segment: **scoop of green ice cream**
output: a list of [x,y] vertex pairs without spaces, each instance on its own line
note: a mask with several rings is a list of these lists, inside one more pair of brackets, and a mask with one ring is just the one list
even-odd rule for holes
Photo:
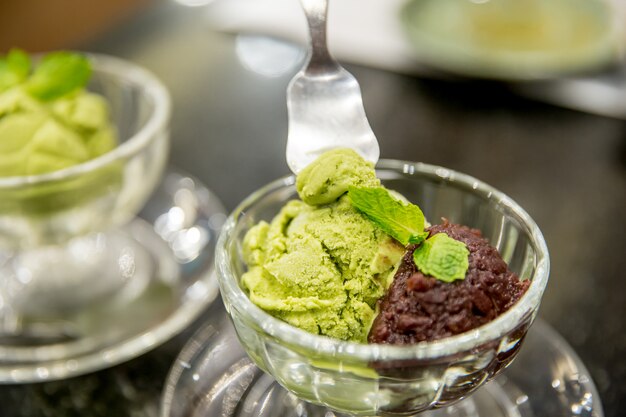
[[[117,134],[109,119],[109,109],[105,98],[84,90],[92,71],[88,58],[80,54],[62,51],[49,53],[37,60],[37,65],[33,67],[31,58],[22,50],[14,49],[5,55],[0,55],[0,177],[22,177],[49,173],[83,163],[110,151],[117,146]],[[91,199],[116,193],[119,189],[122,177],[122,161],[114,161],[95,169],[86,170],[79,174],[38,181],[4,181],[0,191],[0,216],[7,214],[47,218],[52,214],[76,207]]]
[[301,199],[308,204],[315,205],[327,204],[336,200],[347,191],[349,186],[368,187],[375,187],[380,185],[380,181],[376,177],[375,171],[372,164],[361,157],[358,153],[351,149],[337,149],[326,152],[302,170],[297,178],[296,185],[298,193]]
[[117,142],[115,132],[109,121],[107,104],[102,97],[82,90],[70,96],[49,102],[41,102],[30,96],[19,85],[0,94],[0,176],[12,176],[37,175],[58,170],[87,161],[113,149]]
[[[341,196],[329,200],[329,188],[314,185],[324,197],[311,193],[307,199],[325,205],[315,206],[302,201],[290,201],[270,223],[262,221],[250,229],[244,239],[244,257],[249,269],[243,276],[243,284],[249,292],[251,301],[271,314],[295,326],[310,332],[344,340],[365,342],[375,314],[377,301],[384,293],[393,277],[393,272],[405,249],[354,208],[342,189],[352,184],[365,182],[379,184],[372,166],[355,153],[342,151],[333,151],[323,155],[300,175],[298,189],[306,189],[310,182],[301,180],[303,174],[315,184],[333,183],[331,194]],[[324,171],[328,176],[327,181],[323,181]],[[353,164],[357,167],[354,171],[348,167]]]

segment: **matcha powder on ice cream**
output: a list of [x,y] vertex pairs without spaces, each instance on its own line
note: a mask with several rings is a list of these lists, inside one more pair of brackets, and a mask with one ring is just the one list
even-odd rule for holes
[[248,290],[251,301],[272,315],[309,332],[344,340],[365,342],[376,312],[376,304],[392,280],[394,269],[404,253],[404,247],[371,222],[367,217],[355,209],[346,193],[350,186],[378,187],[380,183],[376,177],[373,165],[351,150],[340,149],[325,153],[300,173],[297,180],[297,189],[302,201],[295,200],[288,203],[270,223],[262,221],[250,229],[244,240],[244,258],[249,268],[242,278],[244,287]]

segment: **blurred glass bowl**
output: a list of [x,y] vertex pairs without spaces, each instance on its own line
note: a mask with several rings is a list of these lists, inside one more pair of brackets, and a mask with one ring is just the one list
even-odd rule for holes
[[[0,382],[28,382],[62,378],[113,365],[153,348],[189,324],[217,294],[217,284],[212,277],[212,256],[216,233],[225,216],[218,200],[196,180],[189,176],[170,171],[161,183],[168,155],[169,139],[170,97],[164,85],[149,72],[132,63],[104,55],[89,55],[94,70],[88,89],[104,96],[109,103],[112,121],[117,130],[120,143],[115,149],[90,161],[61,170],[36,176],[0,178]],[[135,217],[142,208],[141,219]]]
[[112,122],[117,131],[120,143],[114,150],[84,163],[50,173],[32,176],[0,178],[0,249],[29,249],[46,245],[62,243],[74,237],[102,230],[128,222],[142,207],[160,179],[166,163],[169,146],[168,126],[171,110],[169,96],[164,86],[150,73],[135,65],[116,58],[102,55],[89,55],[93,68],[93,75],[87,89],[105,97],[110,107]]
[[124,244],[97,233],[128,223],[142,207],[160,180],[165,167],[169,146],[170,99],[166,89],[153,75],[138,66],[116,58],[100,55],[90,55],[94,74],[87,88],[104,96],[110,107],[112,122],[118,133],[119,145],[113,150],[87,162],[49,173],[32,176],[0,178],[0,285],[0,335],[20,334],[24,315],[34,310],[42,314],[78,309],[125,286],[130,278],[119,273],[116,259]]
[[608,0],[411,0],[402,8],[400,18],[408,38],[421,62],[437,69],[464,76],[522,81],[554,78],[563,75],[598,70],[617,60],[619,54],[621,25]]
[[242,203],[226,221],[216,248],[216,260],[222,297],[241,343],[254,363],[301,399],[352,415],[367,416],[394,416],[407,415],[457,402],[481,386],[508,365],[516,355],[523,339],[536,314],[548,279],[549,263],[547,248],[541,233],[532,219],[512,200],[497,190],[469,176],[443,168],[419,163],[384,160],[377,165],[377,173],[385,186],[418,203],[429,219],[445,218],[482,230],[484,235],[499,251],[512,270],[520,276],[532,280],[528,291],[511,309],[484,326],[453,337],[409,346],[369,345],[341,341],[307,333],[271,316],[253,304],[239,283],[246,269],[241,252],[243,236],[259,220],[270,220],[286,202],[297,197],[293,177],[282,178],[257,191]]

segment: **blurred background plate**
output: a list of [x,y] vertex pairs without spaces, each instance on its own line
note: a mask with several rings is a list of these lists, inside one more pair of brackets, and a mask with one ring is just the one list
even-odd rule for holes
[[411,0],[402,7],[398,15],[418,60],[436,69],[447,71],[456,75],[512,81],[527,81],[556,78],[566,74],[595,71],[615,62],[619,56],[619,33],[616,16],[610,4],[602,0]]

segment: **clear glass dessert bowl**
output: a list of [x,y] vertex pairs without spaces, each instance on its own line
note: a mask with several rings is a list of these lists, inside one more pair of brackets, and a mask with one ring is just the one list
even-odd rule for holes
[[128,222],[143,206],[162,176],[167,158],[169,145],[169,134],[168,130],[171,107],[169,95],[162,83],[147,71],[126,61],[103,55],[89,55],[94,72],[87,89],[103,96],[109,104],[110,115],[120,143],[115,149],[89,161],[60,170],[38,175],[13,177],[0,177],[0,247],[4,249],[27,250],[43,246],[64,243],[74,237],[102,230]]
[[[163,182],[169,147],[170,98],[165,86],[149,72],[132,63],[104,55],[89,55],[94,72],[86,89],[104,96],[109,105],[111,119],[120,142],[116,148],[92,160],[42,175],[0,178],[0,382],[20,382],[61,378],[112,365],[146,351],[187,325],[206,304],[203,300],[190,309],[182,308],[193,294],[186,289],[208,275],[208,256],[198,254],[214,247],[207,213],[221,212],[221,205],[200,183],[185,175],[168,171]],[[142,219],[136,217],[142,208]]]
[[480,229],[485,237],[496,247],[511,269],[523,279],[532,280],[528,290],[513,307],[489,323],[474,330],[440,340],[405,346],[362,344],[337,340],[308,333],[271,316],[252,303],[241,285],[240,279],[246,268],[242,255],[242,240],[247,231],[260,220],[270,220],[286,202],[297,197],[292,175],[275,181],[251,195],[229,217],[222,230],[216,249],[218,276],[222,297],[241,344],[255,364],[274,378],[278,383],[301,399],[337,412],[361,416],[406,416],[453,404],[469,395],[503,370],[516,357],[528,329],[536,316],[549,273],[549,259],[546,245],[538,226],[521,207],[504,194],[475,178],[443,168],[426,164],[382,159],[377,166],[377,174],[385,186],[402,194],[410,201],[419,205],[431,223],[443,217],[453,222]]

